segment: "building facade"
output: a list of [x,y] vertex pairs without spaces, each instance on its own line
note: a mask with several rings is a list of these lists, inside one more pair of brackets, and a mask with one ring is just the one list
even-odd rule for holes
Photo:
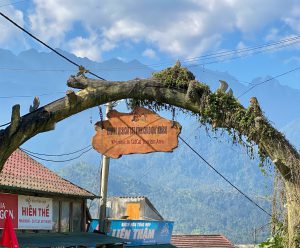
[[86,225],[88,220],[87,199],[95,199],[97,196],[90,192],[77,186],[70,182],[62,178],[41,164],[30,157],[18,148],[10,157],[5,164],[0,174],[0,227],[2,229],[6,212],[8,212],[13,218],[14,227],[20,232],[82,232],[86,231]]

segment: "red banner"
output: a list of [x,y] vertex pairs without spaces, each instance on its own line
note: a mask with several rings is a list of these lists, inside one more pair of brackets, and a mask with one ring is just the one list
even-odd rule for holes
[[7,213],[11,216],[13,225],[14,228],[18,228],[18,195],[8,194],[1,194],[0,192],[0,228],[2,229],[4,226],[4,222],[6,214]]

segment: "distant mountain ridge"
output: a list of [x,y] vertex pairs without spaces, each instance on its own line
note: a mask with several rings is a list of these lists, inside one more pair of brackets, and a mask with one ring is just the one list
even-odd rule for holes
[[[18,84],[18,88],[5,87],[4,92],[10,94],[15,93],[19,94],[32,92],[33,87],[33,93],[45,93],[50,90],[55,91],[65,91],[67,88],[65,84],[68,77],[72,74],[76,74],[77,68],[53,53],[39,52],[34,49],[24,51],[17,55],[7,50],[0,49],[0,65],[2,77],[0,79],[0,85]],[[300,117],[300,110],[296,107],[300,102],[300,90],[281,85],[277,80],[272,80],[254,88],[248,93],[241,97],[241,101],[246,107],[248,104],[248,99],[252,96],[256,96],[269,119],[279,128],[283,127],[294,120]],[[100,63],[92,61],[86,58],[80,58],[70,53],[58,49],[57,50],[77,63],[82,65],[104,78],[108,80],[128,80],[138,77],[142,78],[149,77],[155,70],[148,67],[136,60],[125,62],[115,58]],[[207,84],[214,90],[219,86],[218,80],[222,79],[228,82],[233,91],[235,96],[238,96],[254,85],[260,83],[270,77],[255,78],[249,86],[238,82],[233,76],[226,72],[221,72],[204,69],[200,67],[191,66],[190,70],[195,74],[197,79]],[[20,70],[9,70],[9,68],[14,69]],[[46,71],[51,69],[55,71]],[[23,84],[26,79],[26,85]]]
[[[173,153],[161,153],[125,156],[117,160],[111,160],[109,191],[111,195],[148,195],[157,208],[165,217],[176,221],[175,231],[189,233],[224,233],[235,242],[250,242],[252,229],[269,221],[268,217],[238,194],[195,156],[182,142]],[[39,52],[33,49],[15,55],[9,51],[0,49],[0,83],[1,87],[0,98],[1,113],[0,124],[9,121],[12,106],[17,103],[21,104],[21,114],[27,113],[34,96],[40,94],[41,106],[65,95],[67,78],[72,74],[76,74],[77,68],[52,53]],[[231,138],[225,134],[207,132],[199,126],[196,119],[176,113],[176,118],[183,126],[182,136],[214,166],[236,185],[270,211],[270,196],[272,192],[272,178],[263,176],[257,165],[258,160],[250,160],[245,149],[239,146],[232,146]],[[280,84],[277,80],[272,80],[255,88],[239,99],[247,107],[250,96],[257,96],[263,110],[274,125],[282,130],[295,146],[299,149],[300,125],[300,91]],[[99,120],[99,112],[96,107],[71,117],[57,124],[55,131],[40,134],[23,145],[27,149],[38,152],[56,154],[77,150],[91,143],[91,138],[94,134],[93,123]],[[129,62],[113,59],[99,63],[60,50],[63,54],[108,80],[124,80],[150,77],[154,70],[136,60]],[[91,151],[73,162],[64,163],[42,162],[74,182],[93,190],[97,187],[98,173],[89,172],[97,170],[101,157],[97,152]],[[254,79],[251,85],[242,84],[227,72],[221,72],[195,67],[189,68],[196,76],[197,80],[207,83],[213,91],[219,86],[219,79],[226,80],[237,97],[255,84],[264,81],[267,77]],[[116,107],[120,111],[128,111],[123,102]],[[160,112],[162,116],[170,118],[170,113]],[[7,96],[17,96],[19,97],[2,98]]]

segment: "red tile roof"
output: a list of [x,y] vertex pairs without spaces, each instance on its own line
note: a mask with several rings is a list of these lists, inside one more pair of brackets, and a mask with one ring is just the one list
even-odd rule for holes
[[222,235],[172,235],[171,243],[177,247],[180,248],[234,248],[234,247],[228,239]]
[[18,149],[11,155],[4,165],[3,169],[0,173],[0,191],[3,190],[16,191],[19,193],[24,192],[28,192],[43,193],[49,195],[55,195],[75,197],[86,198],[96,198],[96,196],[90,192],[77,186],[70,182],[62,178],[20,150]]

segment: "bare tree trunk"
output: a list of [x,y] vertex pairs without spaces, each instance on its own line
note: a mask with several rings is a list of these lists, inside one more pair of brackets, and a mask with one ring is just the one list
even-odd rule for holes
[[288,225],[288,235],[289,247],[294,248],[299,248],[300,246],[300,184],[298,183],[294,183],[286,181],[285,183],[287,199],[287,203]]

